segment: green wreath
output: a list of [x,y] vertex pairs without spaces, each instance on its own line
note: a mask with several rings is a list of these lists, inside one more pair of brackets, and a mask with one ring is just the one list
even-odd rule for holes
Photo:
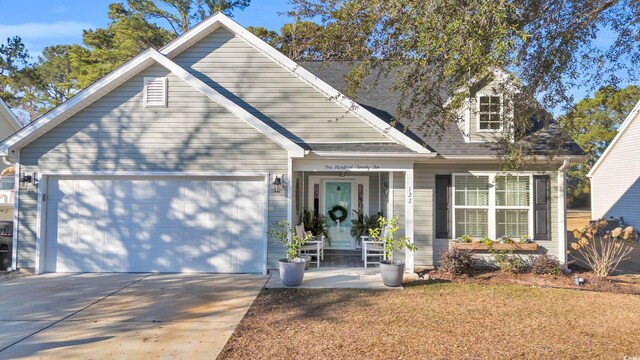
[[[335,221],[343,222],[346,220],[348,213],[347,209],[344,207],[338,204],[333,207],[328,213],[332,221],[337,222]],[[340,211],[340,216],[336,216],[336,212]]]

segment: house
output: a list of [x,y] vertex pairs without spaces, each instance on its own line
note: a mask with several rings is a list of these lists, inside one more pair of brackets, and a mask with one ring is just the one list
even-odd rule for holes
[[608,218],[624,218],[624,223],[632,226],[636,229],[640,228],[640,209],[638,205],[640,198],[640,101],[632,110],[620,127],[617,134],[587,175],[591,182],[591,211],[593,219]]
[[[463,234],[494,237],[531,235],[541,246],[541,250],[565,259],[565,170],[567,163],[583,152],[572,143],[550,162],[541,161],[512,176],[501,176],[490,138],[502,132],[493,123],[500,119],[500,96],[493,95],[488,86],[470,97],[465,123],[449,128],[444,142],[395,129],[388,121],[394,109],[394,98],[382,89],[355,103],[337,91],[346,68],[340,62],[324,68],[312,63],[297,64],[222,14],[215,14],[158,51],[149,49],[1,143],[0,152],[16,163],[21,173],[36,174],[33,181],[20,187],[18,205],[16,266],[42,272],[190,272],[261,273],[277,266],[277,260],[285,256],[281,246],[268,240],[265,234],[271,224],[284,218],[295,224],[302,209],[309,208],[325,213],[339,205],[347,211],[344,221],[329,221],[333,249],[355,249],[355,242],[348,232],[352,210],[399,216],[402,232],[418,246],[416,253],[397,254],[406,259],[408,272],[416,266],[435,265],[441,249],[448,248],[451,240]],[[540,157],[546,159],[548,144],[537,145]]]
[[[3,160],[0,164],[0,194],[0,271],[10,267],[11,263],[9,258],[4,258],[3,255],[12,252],[12,247],[13,243],[12,239],[14,214],[14,193],[15,175],[7,169],[11,163]],[[0,99],[0,139],[5,139],[22,127],[19,120],[2,99]]]

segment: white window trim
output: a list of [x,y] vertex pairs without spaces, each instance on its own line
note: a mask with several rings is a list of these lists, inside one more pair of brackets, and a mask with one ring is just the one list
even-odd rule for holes
[[[488,226],[487,237],[493,240],[499,240],[496,236],[497,232],[496,219],[496,214],[498,209],[522,210],[529,210],[528,217],[528,237],[534,240],[534,200],[533,195],[534,191],[533,186],[533,172],[519,172],[510,176],[528,177],[530,189],[529,194],[529,207],[503,206],[496,206],[496,185],[495,178],[501,176],[506,176],[495,172],[475,172],[471,171],[466,173],[452,173],[452,201],[451,212],[452,234],[454,238],[457,238],[455,211],[457,209],[488,209]],[[457,206],[455,202],[456,189],[455,186],[455,178],[458,176],[489,176],[489,206]]]
[[[476,132],[481,133],[497,133],[503,131],[504,109],[504,100],[502,94],[494,94],[480,93],[476,95]],[[480,129],[480,97],[500,97],[500,129]]]
[[[168,82],[167,77],[144,77],[143,107],[148,108],[154,108],[167,107],[168,87]],[[149,104],[147,101],[147,94],[148,86],[147,86],[149,82],[155,81],[156,80],[162,80],[163,84],[163,99],[162,104]]]

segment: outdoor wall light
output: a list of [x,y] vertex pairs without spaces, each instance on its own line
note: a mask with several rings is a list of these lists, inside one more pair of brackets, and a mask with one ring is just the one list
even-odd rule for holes
[[31,175],[27,175],[24,173],[22,173],[19,179],[19,181],[21,184],[32,183],[33,179],[33,176]]
[[284,175],[278,176],[279,175],[275,175],[275,177],[272,183],[273,191],[277,193],[281,192],[283,187],[283,181]]
[[28,175],[26,173],[22,173],[19,178],[19,182],[21,190],[22,189],[26,189],[27,185],[28,184],[32,184],[33,186],[37,186],[37,173],[35,173]]

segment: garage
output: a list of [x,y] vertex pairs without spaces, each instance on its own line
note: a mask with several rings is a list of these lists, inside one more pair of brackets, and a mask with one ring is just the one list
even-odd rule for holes
[[202,272],[225,273],[262,273],[266,268],[266,186],[264,177],[138,177],[51,177],[46,178],[46,221],[41,222],[44,230],[45,272]]

